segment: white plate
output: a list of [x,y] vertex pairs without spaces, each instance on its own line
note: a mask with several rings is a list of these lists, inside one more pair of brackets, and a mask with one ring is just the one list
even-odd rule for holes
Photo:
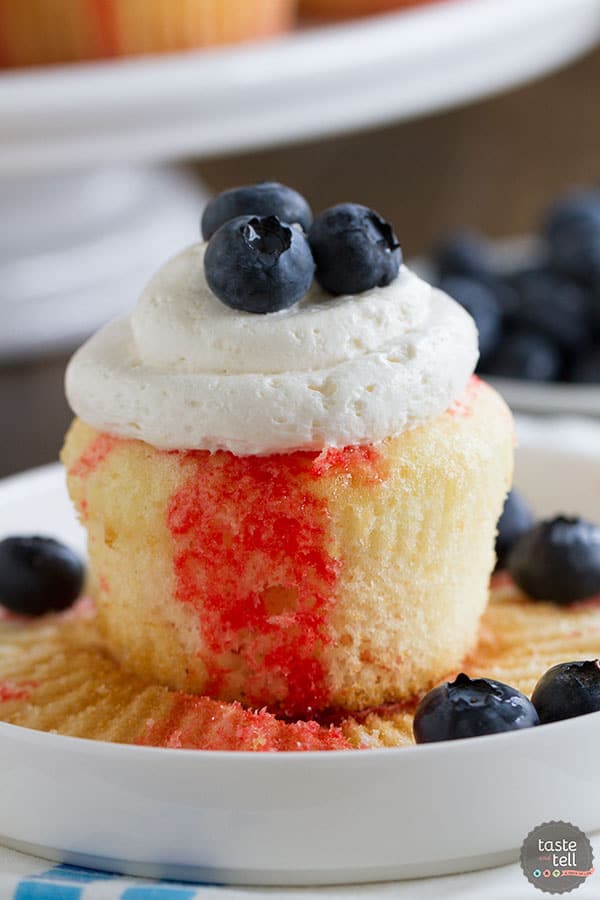
[[214,154],[314,137],[406,118],[480,97],[523,82],[561,65],[593,46],[600,35],[600,0],[447,0],[417,9],[336,26],[312,28],[275,41],[223,49],[140,60],[30,70],[0,75],[0,173],[53,172],[60,168],[114,161]]
[[[246,884],[300,884],[357,882],[443,874],[499,864],[515,859],[526,833],[545,820],[569,820],[588,832],[600,828],[598,748],[600,713],[527,731],[405,749],[322,753],[257,754],[168,750],[106,744],[41,733],[0,723],[0,837],[12,846],[54,859],[134,874]],[[518,481],[541,512],[578,508],[600,519],[600,464],[592,446],[586,454],[538,448],[546,443],[543,426],[520,452]],[[84,538],[67,501],[61,470],[54,466],[8,480],[0,486],[0,534],[37,531],[54,534],[82,549]]]

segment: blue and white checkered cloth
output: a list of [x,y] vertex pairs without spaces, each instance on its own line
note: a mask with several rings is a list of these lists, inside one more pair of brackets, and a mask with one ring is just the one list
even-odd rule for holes
[[[534,900],[542,894],[525,880],[518,864],[460,875],[413,881],[370,885],[312,888],[287,888],[231,887],[215,885],[199,885],[128,877],[64,865],[55,865],[43,860],[0,847],[0,900],[256,900],[263,897],[267,900],[376,900],[529,900]],[[577,891],[577,897],[591,900],[600,896],[600,872],[596,872]],[[600,833],[592,839],[596,861],[600,860]]]

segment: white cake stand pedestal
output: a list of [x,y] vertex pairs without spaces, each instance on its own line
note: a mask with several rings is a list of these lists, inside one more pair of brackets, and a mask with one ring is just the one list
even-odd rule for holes
[[0,239],[0,359],[71,345],[111,316],[131,307],[146,278],[170,254],[198,237],[198,218],[206,196],[199,183],[180,170],[156,166],[156,161],[213,155],[307,139],[409,118],[495,93],[561,66],[590,48],[600,37],[600,0],[447,0],[407,11],[331,27],[311,28],[271,42],[202,52],[115,62],[27,70],[0,75],[0,201],[4,221]]
[[0,358],[9,359],[72,347],[100,324],[130,308],[147,278],[166,258],[197,238],[199,214],[206,199],[200,185],[184,170],[173,167],[116,167],[96,169],[89,173],[21,177],[0,180],[0,205],[6,223],[0,234]]

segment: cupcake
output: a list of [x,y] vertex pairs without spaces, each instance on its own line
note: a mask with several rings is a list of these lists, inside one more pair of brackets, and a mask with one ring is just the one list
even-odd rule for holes
[[26,0],[3,0],[0,4],[0,66],[17,66],[80,61],[84,60],[179,51],[268,37],[286,30],[292,25],[296,8],[296,0],[251,0],[241,3],[236,0],[91,0]]
[[391,227],[372,211],[349,203],[324,212],[313,222],[303,198],[278,185],[263,185],[216,197],[203,218],[205,242],[194,245],[166,264],[149,283],[131,316],[109,324],[77,351],[67,371],[67,395],[76,414],[62,453],[70,494],[88,534],[92,582],[103,641],[125,670],[167,687],[297,717],[332,708],[359,710],[413,699],[456,669],[475,645],[493,568],[495,528],[513,473],[513,428],[509,410],[494,391],[472,375],[478,356],[474,322],[460,306],[401,265],[401,253]]
[[300,10],[305,16],[335,18],[342,18],[355,17],[380,13],[390,12],[398,9],[419,6],[433,1],[431,0],[300,0]]

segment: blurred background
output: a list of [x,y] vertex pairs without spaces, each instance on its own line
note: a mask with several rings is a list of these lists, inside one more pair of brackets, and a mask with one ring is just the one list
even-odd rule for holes
[[[60,17],[47,21],[49,1],[32,0],[29,19],[13,2],[13,19],[0,12],[0,190],[4,221],[0,243],[0,476],[55,460],[70,416],[63,394],[64,366],[75,346],[102,322],[132,307],[146,279],[172,252],[198,239],[198,222],[207,194],[259,179],[285,181],[304,194],[315,211],[348,199],[372,206],[394,224],[406,258],[438,259],[437,277],[460,276],[456,289],[495,329],[488,370],[508,383],[509,399],[528,413],[600,413],[600,254],[592,275],[556,265],[547,241],[517,241],[514,262],[482,277],[456,258],[445,269],[438,250],[447,238],[469,228],[503,248],[505,239],[539,234],[549,206],[574,188],[586,188],[583,217],[600,222],[600,204],[593,188],[600,184],[600,120],[598,116],[600,73],[600,1],[584,0],[444,0],[376,13],[374,2],[308,1],[303,19],[265,20],[264,33],[191,33],[170,29],[172,45],[154,45],[150,27],[143,42],[121,42],[101,45],[69,42],[56,34]],[[525,324],[518,318],[523,275],[531,270],[549,277],[539,307],[557,304],[559,325],[529,311]],[[544,357],[530,342],[519,361],[507,343],[524,331],[537,331],[551,346]],[[585,325],[566,346],[560,335],[565,318]],[[534,383],[543,393],[513,394],[517,381]],[[490,315],[481,287],[501,309]],[[487,243],[473,251],[481,257],[489,250]],[[592,240],[600,247],[600,223]]]

